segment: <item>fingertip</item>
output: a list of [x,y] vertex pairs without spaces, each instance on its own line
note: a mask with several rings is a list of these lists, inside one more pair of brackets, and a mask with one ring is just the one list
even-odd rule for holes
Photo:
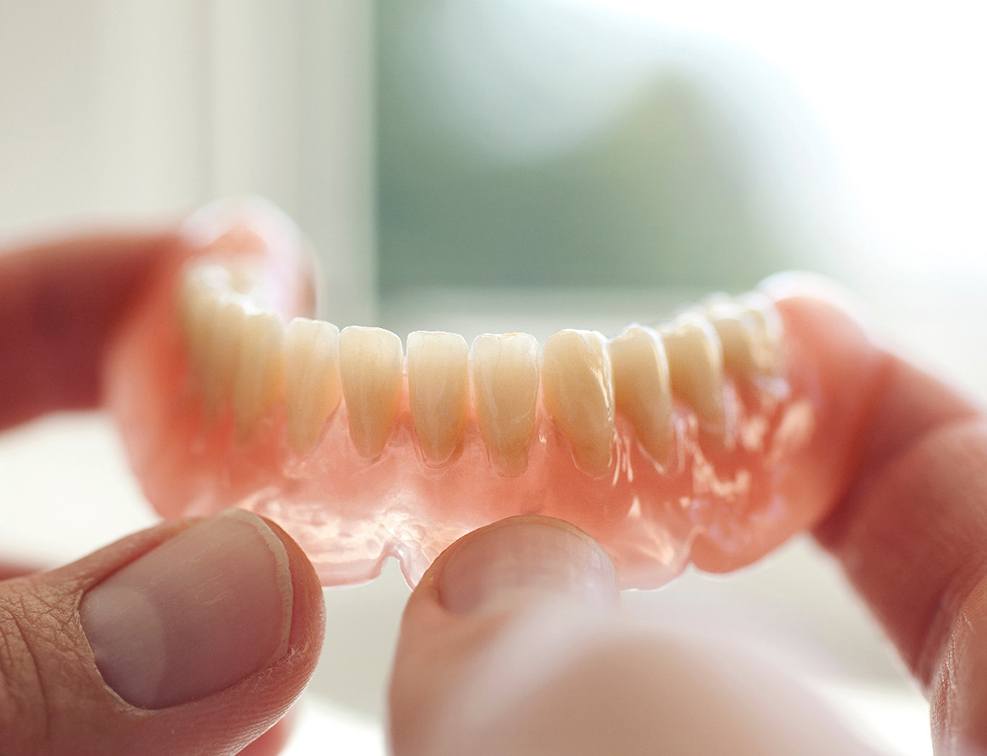
[[433,737],[443,729],[443,717],[458,707],[453,703],[464,680],[479,673],[473,666],[487,660],[495,646],[515,647],[513,631],[541,618],[550,618],[561,634],[569,623],[561,618],[596,616],[617,604],[618,594],[614,568],[607,554],[592,538],[568,522],[540,516],[520,516],[502,520],[467,534],[447,548],[435,561],[416,588],[405,611],[390,687],[391,740],[401,753],[432,753]]
[[520,516],[499,521],[465,536],[450,547],[437,565],[435,581],[437,601],[452,613],[468,613],[489,610],[507,605],[561,598],[590,603],[612,603],[618,593],[614,568],[606,552],[589,535],[563,520],[538,516]]
[[292,584],[293,603],[292,608],[292,622],[289,640],[289,647],[309,669],[309,673],[314,669],[324,637],[325,623],[325,607],[321,583],[313,566],[298,543],[282,528],[272,520],[262,516],[261,519],[281,542],[287,555]]

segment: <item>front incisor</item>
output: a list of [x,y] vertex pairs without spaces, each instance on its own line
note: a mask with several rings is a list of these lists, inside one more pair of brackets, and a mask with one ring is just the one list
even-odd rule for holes
[[680,317],[661,332],[669,366],[670,381],[673,393],[693,408],[703,425],[713,431],[721,431],[724,421],[723,375],[722,352],[720,342],[710,323],[704,318],[692,315]]
[[616,408],[633,426],[637,440],[652,458],[659,463],[666,463],[671,451],[673,436],[672,404],[668,363],[661,338],[653,329],[632,325],[610,343],[610,348]]
[[342,390],[347,409],[350,437],[360,456],[371,459],[380,455],[390,436],[399,411],[403,374],[403,358],[400,338],[392,332],[376,327],[349,326],[340,333],[339,347]]
[[407,366],[410,409],[418,442],[427,461],[432,464],[442,464],[450,458],[461,443],[466,425],[468,408],[468,347],[463,337],[454,333],[417,331],[409,334],[407,341]]
[[284,378],[288,441],[296,452],[303,453],[310,450],[316,443],[326,422],[338,406],[342,395],[339,367],[339,329],[331,323],[303,318],[294,318],[286,329],[284,345]]
[[473,400],[478,426],[492,464],[500,474],[513,477],[521,474],[527,469],[528,453],[536,425],[537,400],[539,380],[538,343],[533,336],[523,333],[482,334],[473,341],[471,364]]
[[279,316],[270,312],[255,312],[245,318],[241,334],[241,341],[233,391],[234,414],[238,431],[243,436],[249,435],[259,419],[270,407],[276,399],[281,377],[283,325]]
[[548,339],[544,347],[542,371],[544,402],[557,427],[569,442],[576,465],[586,473],[594,477],[605,475],[611,467],[614,432],[614,412],[611,367],[605,339],[597,332],[566,329],[556,333]]

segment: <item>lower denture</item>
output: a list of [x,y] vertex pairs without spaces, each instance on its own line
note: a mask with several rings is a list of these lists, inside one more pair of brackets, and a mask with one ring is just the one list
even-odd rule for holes
[[[835,341],[830,310],[795,299],[734,300],[691,312],[662,330],[633,325],[610,343],[594,332],[563,331],[548,339],[540,358],[534,338],[525,334],[482,335],[468,352],[465,340],[454,334],[419,332],[409,337],[406,371],[399,338],[383,329],[349,328],[298,318],[305,313],[304,263],[293,226],[272,210],[252,208],[246,213],[226,208],[192,220],[186,257],[166,263],[113,347],[108,362],[109,397],[136,472],[152,504],[165,516],[200,515],[237,505],[275,519],[302,544],[326,585],[365,581],[378,573],[387,556],[397,557],[409,582],[415,582],[441,550],[467,531],[514,514],[540,514],[567,519],[596,538],[611,555],[624,587],[655,587],[677,575],[691,560],[704,570],[723,571],[745,565],[824,515],[852,458],[852,432],[864,400],[849,400],[827,364],[867,354],[859,335]],[[214,307],[183,307],[198,275],[215,291],[224,291],[223,264],[248,259],[269,295],[256,312],[238,300],[251,292],[231,292]],[[806,477],[832,481],[808,497],[799,491]]]

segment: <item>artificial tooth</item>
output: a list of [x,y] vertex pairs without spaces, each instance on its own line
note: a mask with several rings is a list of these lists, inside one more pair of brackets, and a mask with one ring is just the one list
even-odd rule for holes
[[403,360],[401,342],[396,334],[381,328],[349,326],[340,333],[339,343],[342,390],[347,407],[350,437],[358,452],[366,458],[376,458],[384,448],[397,417],[401,396],[403,372]]
[[723,394],[723,359],[721,346],[715,331],[705,318],[687,314],[677,319],[670,325],[662,329],[661,333],[668,361],[672,391],[692,407],[704,424],[718,430],[722,428],[724,417]]
[[261,311],[248,314],[243,323],[238,361],[233,392],[233,408],[238,431],[244,438],[251,432],[259,419],[269,408],[276,398],[282,373],[282,342],[284,329],[279,315],[268,311]]
[[211,305],[210,293],[205,285],[197,278],[187,277],[183,283],[180,307],[186,350],[189,360],[189,364],[197,377],[201,379],[202,366],[209,333],[207,317]]
[[739,307],[727,300],[712,302],[706,309],[706,315],[716,332],[722,348],[724,367],[734,374],[748,377],[756,374],[760,370],[757,361],[757,348],[750,318],[745,316]]
[[751,292],[737,299],[744,318],[750,325],[751,331],[754,335],[755,354],[754,363],[764,372],[774,372],[779,370],[781,359],[782,325],[780,316],[773,302],[768,296],[758,292]]
[[614,432],[614,415],[611,367],[604,337],[597,332],[566,329],[558,332],[548,339],[544,347],[542,372],[545,405],[556,425],[569,442],[577,466],[589,475],[602,476],[608,472],[611,464]]
[[228,277],[220,266],[210,265],[198,265],[185,270],[182,280],[179,302],[179,309],[189,363],[196,377],[201,380],[205,356],[208,352],[211,334],[210,319],[210,310],[214,311],[217,302],[227,290]]
[[492,463],[500,474],[515,476],[522,474],[527,467],[528,450],[535,430],[539,376],[537,339],[526,333],[484,334],[477,337],[472,344],[471,367],[474,405],[479,429]]
[[207,414],[215,416],[230,394],[236,369],[242,333],[248,310],[247,303],[237,296],[218,296],[211,299],[204,318],[207,331],[201,361],[204,402]]
[[303,318],[294,318],[286,328],[284,342],[284,384],[288,441],[299,454],[310,450],[315,444],[326,421],[338,406],[342,395],[339,361],[339,329],[331,323]]
[[722,345],[724,362],[726,369],[740,376],[751,377],[761,373],[773,372],[776,366],[778,349],[777,316],[769,301],[765,304],[749,297],[744,304],[724,299],[713,301],[706,307],[706,314],[716,331]]
[[609,343],[616,408],[631,422],[639,442],[655,461],[664,462],[669,458],[673,436],[672,405],[668,363],[661,338],[653,329],[633,324]]
[[426,460],[433,464],[442,464],[450,458],[461,442],[466,424],[468,408],[468,347],[463,337],[457,334],[442,332],[417,331],[409,334],[407,341],[407,362],[409,401],[414,428]]

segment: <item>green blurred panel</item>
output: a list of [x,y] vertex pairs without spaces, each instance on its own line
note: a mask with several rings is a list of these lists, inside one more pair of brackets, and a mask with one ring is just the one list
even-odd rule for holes
[[509,160],[446,125],[442,108],[452,108],[463,99],[436,93],[427,78],[429,4],[381,0],[378,15],[378,215],[380,285],[384,291],[417,286],[658,286],[693,285],[730,288],[747,285],[785,264],[784,246],[755,209],[745,154],[729,122],[702,89],[679,71],[657,71],[629,103],[603,120],[604,126],[560,150]]

